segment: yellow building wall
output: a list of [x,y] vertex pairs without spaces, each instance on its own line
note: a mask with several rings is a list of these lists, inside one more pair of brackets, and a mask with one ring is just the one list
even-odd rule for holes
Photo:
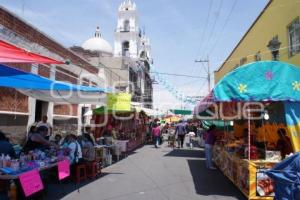
[[289,56],[288,45],[289,45],[288,38],[288,30],[287,28],[290,23],[298,17],[300,17],[300,0],[271,0],[270,4],[263,13],[257,20],[253,26],[244,37],[230,56],[226,60],[220,68],[219,70],[215,71],[215,84],[225,75],[229,72],[236,68],[236,66],[240,64],[240,60],[244,57],[247,57],[247,63],[255,61],[255,54],[260,51],[261,60],[271,60],[272,58],[271,53],[267,46],[269,42],[273,37],[278,35],[278,38],[281,43],[279,55],[279,60],[285,62],[291,63],[300,67],[300,53],[297,54],[291,57]]

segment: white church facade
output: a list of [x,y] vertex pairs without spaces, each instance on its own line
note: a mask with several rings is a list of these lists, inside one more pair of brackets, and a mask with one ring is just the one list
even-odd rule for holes
[[97,27],[94,36],[83,43],[81,47],[75,46],[70,48],[71,50],[82,56],[93,65],[99,68],[98,76],[102,78],[104,81],[105,86],[115,89],[121,92],[130,92],[132,95],[132,101],[140,103],[143,107],[152,108],[153,91],[152,82],[150,75],[150,68],[153,62],[151,56],[151,49],[150,40],[142,32],[139,26],[137,7],[135,3],[131,0],[125,0],[118,8],[118,16],[116,28],[114,34],[114,49],[101,35],[100,27]]

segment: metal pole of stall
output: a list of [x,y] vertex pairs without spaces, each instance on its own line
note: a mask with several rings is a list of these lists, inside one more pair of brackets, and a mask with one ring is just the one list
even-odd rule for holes
[[250,117],[251,109],[248,109],[248,158],[249,162],[250,160],[251,151],[250,153],[251,144],[251,130]]

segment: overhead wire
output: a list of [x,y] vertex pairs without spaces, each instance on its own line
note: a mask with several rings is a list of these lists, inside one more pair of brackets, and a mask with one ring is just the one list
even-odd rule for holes
[[[200,38],[198,41],[200,41],[200,43],[199,47],[196,51],[196,53],[195,57],[198,57],[201,51],[203,45],[204,37],[205,37],[208,24],[210,17],[212,7],[213,3],[213,0],[211,0],[208,7],[208,10],[206,18],[204,25],[204,26],[201,33]],[[192,74],[196,73],[193,71],[195,71],[194,69],[196,69],[196,71],[197,72],[197,68],[194,68],[192,69]],[[194,63],[193,67],[197,66],[195,62]]]
[[149,73],[156,74],[161,74],[171,76],[179,76],[192,78],[201,79],[206,79],[206,77],[198,76],[183,74],[179,74],[171,73],[157,72],[151,72]]
[[235,0],[231,7],[231,8],[228,15],[227,16],[224,23],[219,32],[219,34],[217,38],[213,44],[208,52],[208,55],[212,55],[211,54],[215,48],[217,44],[218,44],[220,40],[223,35],[223,33],[225,29],[225,27],[226,27],[233,12],[236,6],[237,2],[237,0]]
[[[219,68],[224,64],[228,62],[233,62],[237,60],[239,61],[241,58],[245,57],[247,58],[251,56],[255,56],[257,52],[255,52],[255,53],[243,56],[236,58],[229,59],[224,61],[225,60],[219,61],[214,61],[213,63],[217,65],[221,64],[221,66]],[[285,2],[287,3],[276,5],[277,6],[272,6],[268,9],[282,9],[283,6],[288,6],[292,4],[295,4],[300,3],[300,0],[297,0],[297,2],[291,3]],[[283,50],[290,47],[291,46],[287,46],[279,48],[279,50]],[[268,49],[267,51],[261,52],[259,53],[262,54],[270,53],[270,52]],[[212,53],[217,44],[215,44],[210,51],[210,53]],[[236,6],[234,3],[231,10],[234,10],[234,6]],[[273,17],[270,14],[268,15],[271,17]],[[273,23],[275,22],[270,21]],[[221,32],[220,35],[222,35]],[[217,39],[220,40],[220,38]],[[228,23],[227,21],[226,23]],[[274,23],[273,25],[275,25]]]
[[207,46],[207,45],[209,46],[212,36],[213,37],[216,25],[218,21],[220,14],[220,13],[222,9],[223,4],[223,0],[220,0],[220,3],[217,9],[216,16],[213,22],[212,27],[208,36],[208,39],[206,39],[203,47],[203,51],[202,51],[203,53],[201,57],[203,57],[205,53],[204,53]]
[[196,52],[197,55],[196,56],[200,53],[201,50],[203,45],[202,41],[204,41],[204,37],[205,37],[208,24],[209,20],[212,7],[213,3],[213,0],[211,0],[209,6],[207,16],[205,22],[204,28],[203,28],[201,36],[199,42],[200,40],[200,45],[197,51]]
[[[201,58],[205,56],[205,54],[206,50],[205,52],[206,47],[210,45],[211,37],[212,39],[215,31],[215,28],[219,18],[222,8],[223,4],[223,0],[220,0],[219,6],[218,6],[215,18],[213,22],[212,26],[207,39],[202,43],[204,44],[203,48],[200,53],[202,53],[200,57]],[[201,70],[202,69],[204,68],[205,72],[208,73],[208,69],[204,66],[203,62],[201,62],[202,66]],[[199,67],[199,69],[199,74],[201,71]],[[207,56],[209,55],[208,53]]]

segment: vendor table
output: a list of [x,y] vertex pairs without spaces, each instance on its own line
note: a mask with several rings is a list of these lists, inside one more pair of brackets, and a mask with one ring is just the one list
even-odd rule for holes
[[[25,173],[25,172],[17,174],[0,174],[0,180],[5,181],[14,180],[18,180],[22,174]],[[50,169],[54,167],[58,166],[58,162],[56,162],[54,163],[48,164],[45,166],[32,169],[31,170],[37,169],[39,172]],[[18,197],[19,195],[18,199],[21,198],[22,198],[23,200],[24,196],[23,197],[20,191],[22,190],[17,190],[17,195]],[[19,194],[20,195],[22,196],[20,198]],[[18,187],[21,185],[17,186]],[[16,185],[18,185],[17,183]]]
[[251,160],[243,159],[235,155],[226,151],[223,146],[215,145],[213,151],[214,162],[218,168],[222,171],[224,175],[228,177],[240,190],[248,199],[253,200],[259,199],[260,200],[273,200],[273,197],[271,193],[262,195],[260,193],[258,190],[258,183],[257,176],[260,180],[263,175],[263,171],[271,168],[279,162],[274,161],[262,160]]
[[[22,173],[18,173],[20,174],[13,174],[15,175],[7,174],[0,174],[0,180],[9,180],[18,179],[19,177]],[[56,163],[49,164],[45,166],[37,168],[35,168],[39,170],[37,171],[41,171],[49,169],[57,166],[58,165],[57,161]]]

